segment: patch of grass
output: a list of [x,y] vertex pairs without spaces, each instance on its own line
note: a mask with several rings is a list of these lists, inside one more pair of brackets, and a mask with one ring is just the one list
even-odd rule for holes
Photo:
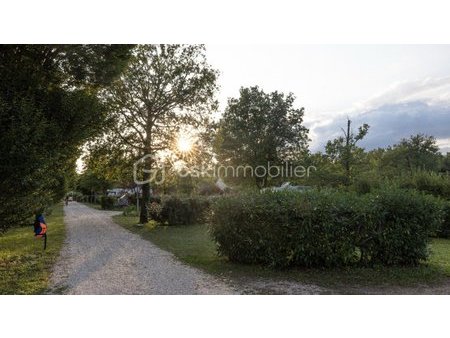
[[371,268],[354,267],[335,269],[303,269],[275,270],[256,265],[248,265],[229,262],[226,258],[217,256],[216,247],[208,233],[208,225],[172,226],[157,226],[153,222],[140,227],[136,226],[139,218],[119,215],[112,217],[116,222],[128,230],[138,234],[165,250],[170,251],[182,261],[216,275],[224,277],[237,284],[250,278],[268,278],[276,280],[292,280],[333,289],[340,293],[359,293],[358,288],[365,287],[371,287],[388,290],[393,287],[433,286],[437,285],[450,277],[450,239],[433,239],[431,245],[432,254],[428,262],[415,267],[385,267],[379,266]]
[[48,227],[47,249],[43,251],[43,239],[35,239],[32,225],[26,227],[14,228],[9,230],[4,234],[0,236],[0,294],[42,294],[47,291],[51,269],[58,256],[65,237],[65,229],[63,219],[63,208],[62,203],[53,206],[51,215],[47,216],[46,220]]

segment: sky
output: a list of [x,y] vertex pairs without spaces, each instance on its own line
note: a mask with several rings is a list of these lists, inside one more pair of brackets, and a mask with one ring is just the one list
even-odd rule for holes
[[310,150],[315,151],[323,151],[326,141],[339,135],[341,127],[345,126],[347,116],[352,120],[355,128],[362,123],[370,124],[369,133],[360,145],[368,149],[396,144],[401,138],[420,133],[436,136],[441,152],[450,152],[450,45],[207,45],[207,58],[210,64],[220,71],[219,114],[223,112],[229,97],[238,97],[240,87],[257,85],[267,92],[273,91],[292,92],[297,98],[295,102],[296,107],[305,107],[305,123],[310,129]]

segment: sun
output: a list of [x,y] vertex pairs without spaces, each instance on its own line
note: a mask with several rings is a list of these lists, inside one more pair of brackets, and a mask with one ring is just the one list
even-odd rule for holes
[[192,151],[194,143],[194,142],[193,138],[189,135],[184,133],[182,133],[178,136],[177,143],[177,148],[180,152],[185,153]]

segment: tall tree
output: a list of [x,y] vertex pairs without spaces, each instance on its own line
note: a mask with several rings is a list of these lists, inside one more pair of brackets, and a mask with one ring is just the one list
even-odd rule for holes
[[358,128],[358,132],[355,134],[351,128],[351,120],[347,118],[347,125],[346,129],[342,129],[343,135],[333,140],[328,141],[325,149],[328,156],[334,161],[339,161],[344,169],[347,184],[349,184],[351,179],[352,174],[351,170],[357,158],[357,154],[362,152],[362,148],[357,147],[357,143],[366,136],[369,128],[369,124],[364,124]]
[[0,123],[2,130],[0,137],[0,226],[3,230],[10,226],[25,223],[35,209],[41,208],[64,194],[67,174],[73,167],[82,144],[100,130],[105,118],[105,111],[98,98],[98,91],[106,86],[120,73],[128,59],[130,46],[92,45],[2,45],[0,49]]
[[148,223],[148,203],[150,195],[150,185],[147,181],[151,178],[148,171],[156,166],[154,159],[158,152],[166,151],[172,147],[178,132],[183,125],[189,125],[197,127],[208,122],[210,114],[217,106],[214,96],[217,89],[216,80],[219,73],[207,63],[204,45],[140,45],[135,48],[128,67],[124,73],[104,95],[111,114],[112,124],[111,130],[117,141],[134,152],[137,159],[149,154],[144,163],[146,169],[142,174],[142,180],[148,183],[142,184],[142,200],[140,218],[141,223]]
[[256,86],[248,88],[240,88],[240,98],[230,98],[223,117],[219,123],[215,143],[215,150],[222,165],[247,166],[255,167],[262,166],[267,169],[254,176],[256,185],[261,188],[267,185],[269,175],[268,170],[269,165],[276,165],[285,160],[291,159],[296,155],[307,151],[308,130],[303,124],[304,108],[294,108],[295,97],[291,92],[287,95],[278,92],[266,93]]
[[441,156],[439,152],[439,148],[436,143],[436,139],[432,136],[428,136],[423,134],[416,134],[407,139],[403,139],[392,147],[388,148],[382,160],[382,164],[384,168],[391,167],[395,169],[398,173],[405,171],[412,173],[418,170],[438,171],[440,164]]

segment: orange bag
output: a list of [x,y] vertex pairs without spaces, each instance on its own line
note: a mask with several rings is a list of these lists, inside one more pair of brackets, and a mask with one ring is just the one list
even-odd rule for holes
[[40,233],[39,233],[35,235],[37,238],[41,238],[46,234],[47,230],[47,225],[44,223],[40,223],[41,230]]

